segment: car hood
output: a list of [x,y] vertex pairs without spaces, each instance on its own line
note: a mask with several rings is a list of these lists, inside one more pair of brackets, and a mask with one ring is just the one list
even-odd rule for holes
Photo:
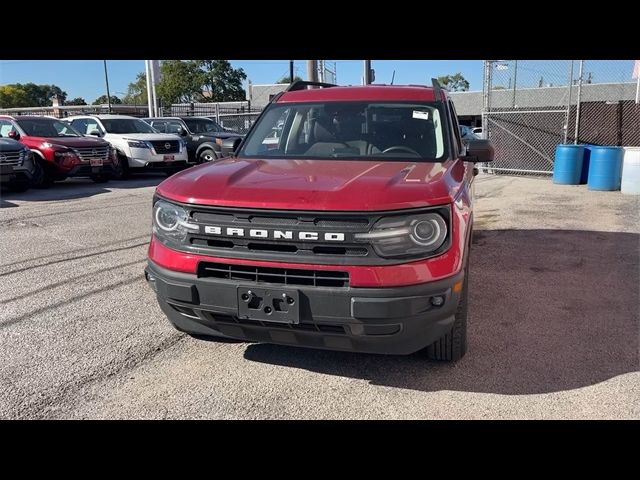
[[0,138],[0,152],[7,151],[12,151],[21,150],[25,147],[21,143],[15,140],[7,138]]
[[392,161],[294,160],[228,158],[183,171],[162,182],[157,188],[157,193],[169,199],[186,203],[221,206],[286,209],[346,211],[372,211],[393,210],[445,204],[453,201],[465,173],[465,164],[460,161],[448,161],[443,163]]
[[244,136],[245,135],[229,132],[219,131],[217,132],[211,132],[196,134],[194,135],[199,136],[205,138],[209,138],[213,139],[218,138],[224,139],[229,138],[243,138]]
[[176,135],[172,134],[154,133],[143,133],[111,134],[107,133],[106,138],[113,137],[123,138],[135,140],[156,141],[165,141],[170,140],[174,141],[179,139],[180,137]]
[[38,145],[39,143],[46,142],[56,145],[61,145],[66,147],[77,148],[101,147],[109,143],[100,138],[92,137],[41,137],[29,136],[24,139],[29,141],[24,143],[31,145]]

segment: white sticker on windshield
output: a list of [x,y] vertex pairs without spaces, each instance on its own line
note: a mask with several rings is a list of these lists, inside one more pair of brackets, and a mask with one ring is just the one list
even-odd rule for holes
[[413,118],[418,119],[428,120],[429,118],[429,112],[423,111],[413,111]]

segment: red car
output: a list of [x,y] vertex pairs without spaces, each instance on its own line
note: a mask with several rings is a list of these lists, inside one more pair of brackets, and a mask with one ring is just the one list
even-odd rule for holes
[[18,140],[32,150],[36,163],[36,172],[33,177],[33,186],[40,187],[46,187],[55,181],[63,180],[69,177],[89,177],[96,182],[104,182],[108,180],[113,172],[114,161],[117,161],[116,153],[107,141],[99,138],[84,136],[75,130],[71,126],[52,117],[34,116],[12,116],[0,115],[0,135]]
[[[364,86],[346,87],[298,81],[274,98],[243,140],[228,139],[222,146],[232,157],[179,172],[158,186],[153,204],[153,230],[145,273],[165,314],[177,329],[193,334],[329,349],[376,353],[408,354],[421,350],[431,359],[453,361],[466,354],[468,268],[472,233],[474,162],[491,162],[494,150],[486,140],[461,141],[454,106],[435,80],[433,86]],[[281,128],[276,147],[264,142],[279,124]]]

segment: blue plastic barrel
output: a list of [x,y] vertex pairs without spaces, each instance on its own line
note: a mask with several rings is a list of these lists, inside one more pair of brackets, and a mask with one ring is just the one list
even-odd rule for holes
[[588,178],[588,190],[605,190],[607,191],[620,190],[621,186],[621,174],[624,151],[622,147],[606,146],[592,146],[591,151]]
[[583,145],[573,145],[559,144],[556,149],[553,173],[553,182],[559,184],[576,185],[580,183],[580,178],[582,170],[584,147]]
[[584,151],[582,169],[580,179],[580,184],[588,184],[588,174],[590,161],[591,149],[598,145],[588,144],[584,144]]

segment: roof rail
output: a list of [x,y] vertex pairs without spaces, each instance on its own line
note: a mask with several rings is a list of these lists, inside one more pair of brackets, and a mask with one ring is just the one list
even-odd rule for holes
[[442,88],[439,82],[436,78],[432,78],[432,85],[434,92],[434,96],[436,100],[444,101],[444,96],[442,92]]
[[338,85],[328,83],[308,81],[299,80],[292,82],[289,86],[285,91],[287,92],[292,91],[304,90],[307,86],[316,86],[325,88],[334,87]]

